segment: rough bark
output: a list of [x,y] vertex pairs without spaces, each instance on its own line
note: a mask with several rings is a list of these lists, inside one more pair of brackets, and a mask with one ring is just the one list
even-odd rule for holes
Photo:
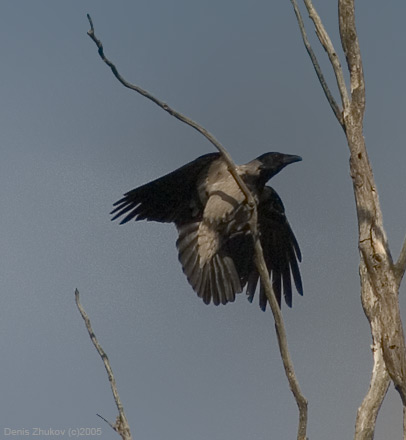
[[368,274],[365,265],[360,263],[360,277],[363,281],[362,288],[367,292],[363,292],[361,296],[364,310],[368,310],[368,314],[373,317],[370,321],[371,332],[373,339],[373,343],[371,347],[374,363],[369,389],[357,413],[355,435],[355,439],[360,440],[367,440],[373,438],[377,416],[390,384],[390,377],[387,371],[382,350],[380,334],[380,326],[378,316],[373,310],[375,306],[375,300],[365,302],[365,299],[369,298],[369,292],[373,291],[368,279]]
[[339,21],[342,46],[345,54],[350,75],[351,93],[351,102],[349,106],[344,108],[344,123],[347,140],[350,151],[350,170],[354,191],[358,221],[359,245],[361,265],[365,264],[366,272],[361,271],[362,299],[364,310],[370,323],[378,317],[378,323],[376,327],[371,325],[373,339],[377,341],[380,339],[385,365],[392,380],[401,397],[403,404],[406,405],[406,363],[404,334],[400,314],[398,298],[398,284],[395,270],[383,225],[383,220],[374,178],[367,153],[363,133],[363,118],[365,107],[365,89],[361,56],[355,24],[354,0],[339,0]]
[[[354,0],[338,0],[338,12],[341,43],[346,57],[347,66],[350,76],[350,90],[348,94],[340,61],[331,41],[311,0],[304,0],[309,16],[313,22],[320,42],[326,51],[335,74],[341,99],[342,111],[338,114],[334,99],[329,98],[326,92],[327,86],[320,80],[321,84],[335,115],[345,133],[350,153],[350,174],[352,179],[358,222],[358,245],[360,256],[361,301],[371,329],[373,358],[374,364],[369,389],[357,414],[355,439],[360,440],[373,439],[376,419],[391,380],[399,393],[404,407],[406,407],[406,362],[404,333],[400,316],[398,297],[399,286],[406,267],[406,239],[397,264],[393,263],[383,224],[382,212],[372,170],[367,153],[363,132],[363,120],[365,108],[365,85],[361,55],[355,23],[355,15]],[[292,0],[299,25],[308,53],[311,54],[300,13],[298,15],[296,0]],[[317,72],[319,64],[314,56],[310,56]],[[319,79],[324,76],[318,73]]]

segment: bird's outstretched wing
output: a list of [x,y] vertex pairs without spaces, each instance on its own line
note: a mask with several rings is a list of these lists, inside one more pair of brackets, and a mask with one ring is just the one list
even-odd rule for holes
[[236,269],[232,256],[224,252],[221,245],[222,241],[227,239],[213,230],[212,237],[207,240],[205,244],[201,242],[208,237],[203,235],[206,228],[203,222],[194,222],[178,227],[179,237],[176,244],[179,252],[179,260],[182,265],[183,270],[189,282],[199,297],[208,305],[211,301],[216,305],[223,304],[234,301],[236,294],[242,292],[239,274]]
[[[300,295],[303,295],[303,290],[300,272],[298,264],[301,260],[301,252],[294,234],[286,218],[283,204],[279,196],[273,188],[266,186],[263,192],[258,205],[258,223],[260,234],[260,238],[266,264],[272,281],[272,285],[279,304],[281,305],[282,290],[287,306],[292,307],[292,277],[297,290]],[[252,303],[259,277],[255,265],[251,265],[247,280],[247,292],[248,298]],[[265,310],[267,301],[266,294],[261,284],[259,302],[262,310]],[[244,278],[247,274],[240,272]]]
[[112,221],[124,215],[124,217],[119,224],[124,224],[131,220],[150,220],[160,222],[173,222],[178,225],[190,222],[202,209],[197,192],[197,180],[201,172],[215,160],[220,157],[220,153],[210,153],[200,157],[176,170],[162,177],[126,193],[123,198],[118,201],[114,204],[115,208],[110,214],[114,214]]

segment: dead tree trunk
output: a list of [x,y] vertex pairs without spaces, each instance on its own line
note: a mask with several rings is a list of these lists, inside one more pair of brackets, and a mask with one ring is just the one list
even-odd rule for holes
[[350,152],[350,174],[352,179],[358,222],[358,243],[360,260],[361,301],[370,325],[373,343],[372,348],[374,364],[369,389],[358,411],[356,422],[355,440],[373,439],[376,419],[391,380],[399,393],[404,407],[406,409],[406,362],[404,333],[400,316],[398,297],[399,286],[406,268],[406,244],[404,244],[398,262],[394,265],[383,225],[383,220],[377,191],[363,136],[363,121],[365,106],[365,86],[361,56],[355,23],[354,0],[338,0],[339,25],[341,42],[346,58],[347,66],[350,76],[350,92],[348,92],[340,62],[332,43],[311,1],[304,0],[308,13],[314,24],[320,42],[327,53],[334,71],[341,98],[341,108],[335,101],[325,81],[316,57],[308,41],[301,15],[295,0],[291,0],[293,5],[305,45],[324,91],[337,119],[344,130]]

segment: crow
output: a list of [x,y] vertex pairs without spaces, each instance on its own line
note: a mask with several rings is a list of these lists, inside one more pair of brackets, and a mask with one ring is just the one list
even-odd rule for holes
[[[253,300],[259,277],[254,261],[254,242],[249,227],[251,211],[245,202],[245,196],[229,171],[227,164],[220,153],[208,153],[168,174],[128,192],[113,205],[112,220],[122,217],[120,224],[124,224],[133,219],[175,224],[179,235],[176,244],[179,254],[179,259],[189,283],[204,303],[224,304],[234,301],[236,294],[242,292],[245,286],[249,302]],[[265,183],[287,165],[302,160],[300,156],[271,152],[262,155],[244,165],[237,166],[237,171],[251,192],[257,205],[259,235],[266,263],[276,297],[281,307],[282,289],[287,306],[292,306],[292,278],[299,294],[303,295],[302,282],[298,264],[301,260],[301,252],[294,234],[286,218],[284,206],[276,191]],[[267,299],[261,282],[259,297],[260,308],[265,311]]]

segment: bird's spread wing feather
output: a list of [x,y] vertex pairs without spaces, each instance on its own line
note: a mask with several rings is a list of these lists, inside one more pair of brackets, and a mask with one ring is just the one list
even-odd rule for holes
[[[273,188],[266,186],[263,192],[258,205],[258,219],[261,243],[263,249],[264,257],[271,278],[274,291],[280,306],[281,302],[282,290],[288,307],[292,305],[292,276],[296,288],[299,294],[303,296],[303,288],[298,264],[301,260],[301,254],[299,246],[292,230],[286,218],[283,204],[279,196]],[[255,266],[252,264],[248,278],[247,293],[249,301],[252,301],[254,296],[259,276]],[[267,300],[263,286],[260,286],[260,308],[265,311]]]
[[210,153],[200,157],[176,170],[162,177],[126,193],[123,198],[118,201],[114,204],[115,208],[110,214],[114,214],[113,220],[118,218],[124,216],[120,223],[123,224],[131,220],[151,220],[161,222],[174,222],[178,225],[189,221],[202,210],[197,192],[197,181],[198,177],[204,168],[209,166],[209,164],[220,157],[220,153]]
[[[177,246],[179,253],[179,259],[181,263],[185,274],[189,282],[198,295],[208,305],[212,300],[215,305],[228,303],[234,301],[236,293],[240,293],[242,289],[239,275],[237,271],[232,258],[227,254],[222,251],[221,241],[221,236],[214,231],[206,231],[207,226],[202,222],[196,222],[178,226],[179,237],[177,241]],[[202,236],[205,240],[202,246]]]

